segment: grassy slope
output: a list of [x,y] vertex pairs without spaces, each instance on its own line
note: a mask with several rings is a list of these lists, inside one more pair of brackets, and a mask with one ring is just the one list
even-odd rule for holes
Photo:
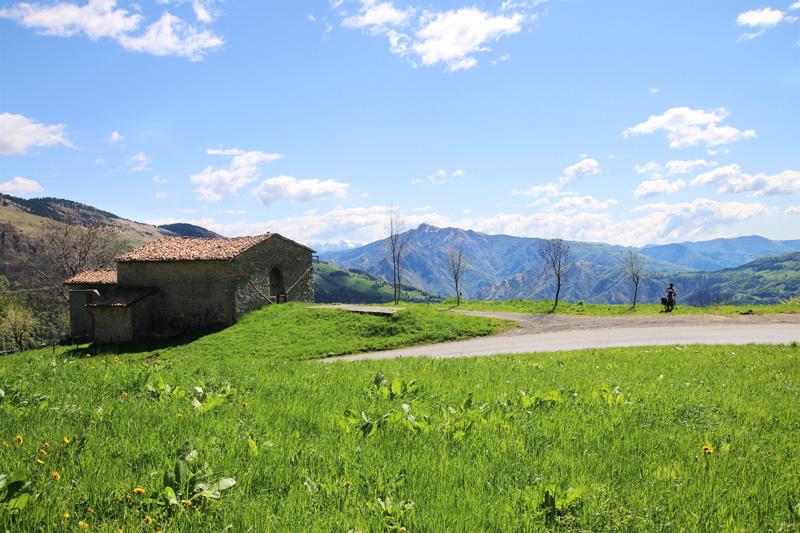
[[[562,314],[596,316],[645,315],[651,315],[663,312],[663,306],[656,304],[639,304],[633,311],[629,305],[587,304],[578,304],[567,302],[560,302],[555,313]],[[737,314],[751,311],[756,314],[800,313],[800,302],[772,305],[746,305],[738,306],[728,305],[700,307],[684,306],[679,304],[673,309],[673,314]],[[470,300],[462,302],[458,309],[468,311],[510,312],[525,313],[549,313],[552,309],[553,301],[508,300],[502,301],[486,301]],[[445,301],[440,308],[455,307],[455,299]]]
[[[797,347],[668,347],[457,360],[407,360],[325,365],[252,355],[231,337],[229,345],[202,340],[178,349],[162,351],[156,364],[144,364],[142,354],[79,358],[44,350],[0,360],[0,381],[7,397],[0,404],[0,472],[18,471],[33,481],[36,497],[15,524],[0,510],[0,524],[13,530],[59,529],[83,519],[95,530],[220,530],[231,524],[233,530],[326,531],[378,531],[391,525],[421,531],[535,530],[555,526],[540,509],[542,484],[565,482],[583,493],[559,520],[563,526],[576,529],[665,529],[710,530],[725,527],[759,530],[797,527],[800,498],[798,419],[800,352]],[[237,485],[211,506],[160,514],[131,492],[138,485],[150,493],[162,487],[162,473],[173,466],[176,449],[187,441],[218,475],[235,477]],[[342,414],[349,408],[374,420],[389,412],[403,413],[403,403],[429,428],[415,433],[410,422],[392,417],[367,439],[347,427]],[[189,393],[198,385],[208,392],[232,388],[222,405],[202,415],[191,406],[191,394],[162,394],[160,402],[146,387],[167,383]],[[390,399],[371,393],[373,377],[380,370],[390,379],[416,380],[420,392]],[[45,465],[36,466],[37,448],[50,442]],[[524,404],[519,391],[555,399]],[[292,348],[289,344],[286,357],[308,357],[314,350]],[[142,524],[147,514],[157,519],[149,529]],[[716,451],[706,458],[701,450],[707,443]],[[391,503],[387,514],[380,509],[379,499]],[[24,437],[23,445],[13,444],[16,433]],[[51,480],[52,470],[63,475],[60,481]],[[399,502],[411,502],[414,508],[403,510]]]
[[[372,279],[367,276],[344,270],[324,262],[314,264],[314,275],[315,295],[318,302],[384,303],[389,302],[393,299],[392,286],[382,280]],[[420,301],[426,301],[430,295],[413,288],[404,287],[403,300]]]

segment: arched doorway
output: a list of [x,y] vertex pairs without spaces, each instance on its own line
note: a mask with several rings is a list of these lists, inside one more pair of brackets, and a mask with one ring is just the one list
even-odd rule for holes
[[285,293],[283,275],[280,269],[274,266],[270,271],[269,275],[270,295],[279,303],[286,301],[286,297]]

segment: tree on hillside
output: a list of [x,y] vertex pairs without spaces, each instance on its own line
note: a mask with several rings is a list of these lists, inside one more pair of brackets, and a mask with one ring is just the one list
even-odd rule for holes
[[557,308],[560,294],[564,281],[572,266],[572,260],[569,243],[560,238],[541,240],[538,246],[537,253],[544,263],[546,271],[552,276],[556,287],[556,291],[554,301],[553,312]]
[[462,288],[461,283],[463,274],[467,264],[467,259],[463,247],[459,246],[448,250],[448,265],[450,273],[454,283],[457,301],[457,305],[460,305]]
[[389,213],[387,247],[393,275],[392,281],[393,289],[393,304],[399,304],[401,296],[401,275],[403,262],[405,255],[408,242],[408,234],[404,223],[400,215],[399,209],[392,207]]
[[637,250],[631,246],[626,252],[621,259],[621,265],[628,278],[631,280],[634,289],[631,309],[635,309],[637,301],[639,286],[642,278],[645,274],[644,260]]
[[26,348],[26,342],[33,334],[38,322],[33,313],[30,309],[15,302],[11,302],[5,306],[2,315],[2,321],[3,335],[9,335],[12,339],[20,352]]
[[116,230],[109,227],[98,227],[67,225],[59,225],[48,229],[43,235],[41,248],[35,259],[29,261],[40,281],[49,285],[65,297],[62,284],[64,280],[84,270],[111,267],[114,257],[123,251],[125,247]]

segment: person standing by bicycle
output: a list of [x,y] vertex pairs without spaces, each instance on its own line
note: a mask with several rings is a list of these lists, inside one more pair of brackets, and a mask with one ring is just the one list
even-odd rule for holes
[[677,294],[677,292],[674,287],[673,283],[670,283],[666,291],[666,297],[667,303],[666,305],[667,311],[671,311],[673,309],[675,301]]

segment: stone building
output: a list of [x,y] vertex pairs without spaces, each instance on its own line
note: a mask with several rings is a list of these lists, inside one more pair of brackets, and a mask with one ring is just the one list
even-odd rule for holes
[[245,313],[268,304],[290,301],[313,302],[313,250],[275,233],[234,239],[169,237],[154,241],[116,258],[116,270],[87,270],[65,281],[69,294],[71,337],[78,339],[91,339],[103,343],[123,342],[148,338],[167,337],[231,325]]

